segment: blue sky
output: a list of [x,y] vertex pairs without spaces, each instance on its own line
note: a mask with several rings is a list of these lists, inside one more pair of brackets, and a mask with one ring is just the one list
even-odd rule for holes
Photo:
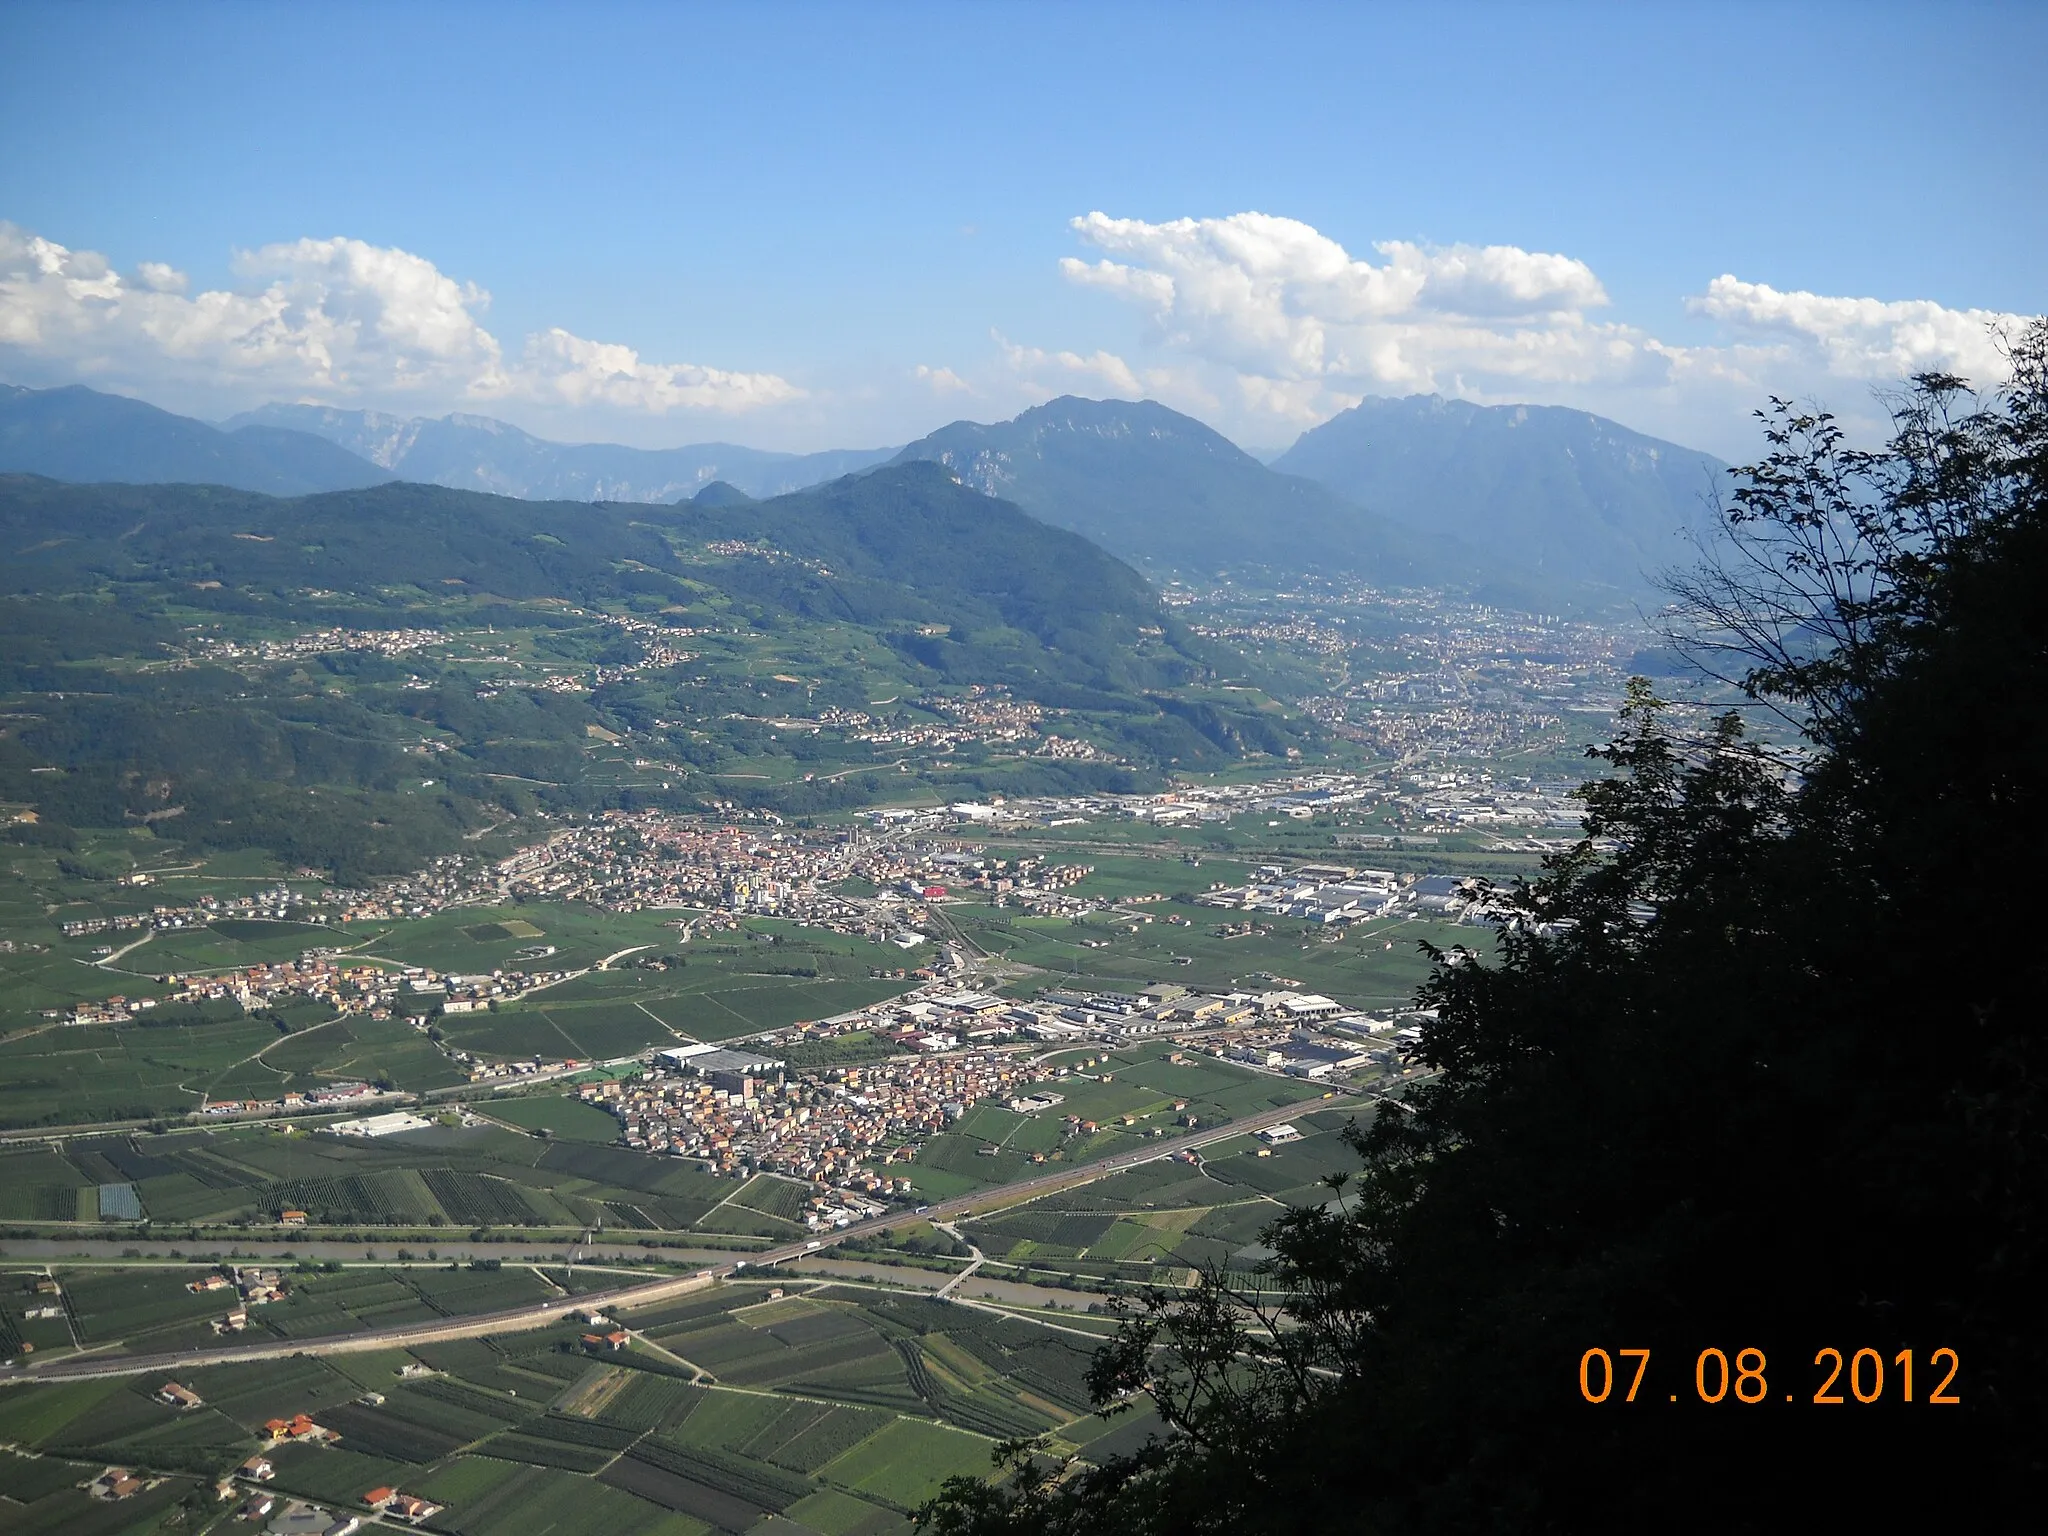
[[2032,6],[606,6],[9,6],[0,22],[0,379],[92,383],[212,416],[274,398],[497,415],[549,434],[658,444],[717,438],[792,449],[902,441],[956,417],[1000,418],[1053,393],[1156,395],[1257,448],[1277,447],[1362,394],[1418,390],[1579,405],[1726,454],[1748,447],[1744,413],[1771,389],[1866,414],[1872,388],[1912,366],[1995,369],[1986,322],[2047,310],[2048,7]]

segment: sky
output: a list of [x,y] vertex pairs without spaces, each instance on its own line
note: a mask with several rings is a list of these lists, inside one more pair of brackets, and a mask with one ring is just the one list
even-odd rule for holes
[[1885,386],[1932,367],[1996,382],[1996,333],[2048,308],[2048,5],[1210,5],[1196,4],[702,5],[0,4],[0,380],[39,387],[80,382],[214,420],[271,400],[500,417],[549,437],[666,446],[714,439],[792,451],[905,442],[954,419],[1001,420],[1057,394],[1157,398],[1266,453],[1371,393],[1571,405],[1740,461],[1759,446],[1749,413],[1777,393],[1871,422]]

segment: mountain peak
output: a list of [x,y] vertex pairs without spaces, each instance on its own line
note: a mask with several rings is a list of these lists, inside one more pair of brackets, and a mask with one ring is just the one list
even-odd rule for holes
[[1049,523],[1081,533],[1128,560],[1155,567],[1208,571],[1256,566],[1350,570],[1394,583],[1443,579],[1456,562],[1311,481],[1273,472],[1204,424],[1154,401],[1093,400],[1066,395],[1027,410],[1011,421],[986,424],[958,421],[905,448],[893,462],[934,461],[985,495],[1007,498]]
[[1591,582],[1638,594],[1650,591],[1660,571],[1694,557],[1694,538],[1711,525],[1710,503],[1728,468],[1704,453],[1643,435],[1608,419],[1566,407],[1531,404],[1486,405],[1434,395],[1370,397],[1302,436],[1273,466],[1315,480],[1337,493],[1371,505],[1415,531],[1449,535],[1498,554],[1541,583]]
[[725,480],[713,480],[686,500],[692,505],[703,507],[716,507],[750,505],[756,500]]

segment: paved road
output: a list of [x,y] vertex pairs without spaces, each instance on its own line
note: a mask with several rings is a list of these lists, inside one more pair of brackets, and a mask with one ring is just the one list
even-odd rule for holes
[[[902,1223],[908,1213],[898,1210],[795,1243],[685,1275],[552,1300],[539,1305],[352,1334],[292,1340],[264,1341],[146,1356],[75,1356],[29,1367],[0,1367],[0,1383],[150,1374],[288,1357],[350,1353],[546,1327],[592,1309],[609,1311],[653,1304],[749,1270],[760,1271]],[[1192,1132],[1148,1147],[929,1205],[917,1213],[937,1224],[1017,1203],[1063,1188],[1073,1187],[1221,1140],[1250,1133],[1316,1110],[1320,1101],[1308,1100]]]

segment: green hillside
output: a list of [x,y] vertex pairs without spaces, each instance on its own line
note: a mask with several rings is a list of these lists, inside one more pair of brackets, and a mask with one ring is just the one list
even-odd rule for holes
[[[918,789],[946,796],[1128,786],[1162,765],[1288,751],[1310,730],[1258,694],[1210,687],[1213,671],[1238,659],[1183,633],[1139,575],[1083,539],[960,485],[940,467],[914,463],[763,503],[715,496],[676,506],[531,502],[407,483],[286,500],[210,486],[73,486],[27,477],[0,479],[0,708],[0,801],[32,809],[39,820],[10,835],[62,846],[70,828],[144,826],[210,847],[258,846],[288,860],[360,874],[403,868],[504,815],[639,803],[743,802],[801,815]],[[965,724],[1008,710],[1015,730]]]
[[[982,653],[1024,678],[1090,683],[1167,681],[1173,645],[1147,648],[1143,631],[1164,635],[1165,614],[1143,579],[1084,540],[967,489],[934,466],[912,465],[759,504],[663,506],[531,502],[410,483],[285,500],[203,486],[74,487],[14,479],[0,495],[0,535],[15,551],[1,584],[13,594],[48,596],[111,582],[130,588],[229,590],[284,602],[307,589],[390,603],[404,586],[435,596],[448,586],[514,600],[555,599],[585,604],[638,597],[688,605],[706,583],[767,610],[881,626],[946,627],[949,639],[935,646],[901,642],[943,666],[959,652]],[[749,543],[744,552],[707,552],[707,545]]]

